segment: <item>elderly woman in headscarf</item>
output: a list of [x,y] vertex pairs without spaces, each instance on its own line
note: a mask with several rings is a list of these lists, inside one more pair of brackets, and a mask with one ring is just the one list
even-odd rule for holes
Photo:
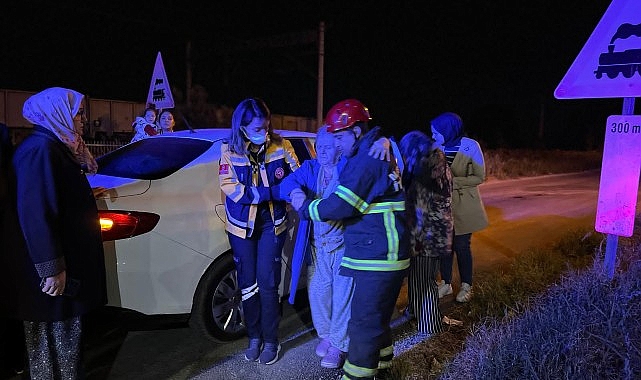
[[405,166],[402,178],[406,196],[406,218],[410,235],[410,251],[411,261],[408,278],[408,287],[409,309],[416,317],[418,324],[418,332],[426,334],[434,334],[442,331],[442,317],[438,307],[439,298],[436,279],[439,269],[440,256],[450,254],[453,231],[453,225],[451,205],[452,193],[452,176],[444,154],[427,135],[419,131],[411,131],[401,139],[399,147]]
[[8,270],[10,279],[7,288],[3,288],[4,297],[11,297],[9,307],[11,316],[24,321],[25,334],[32,378],[73,379],[82,377],[81,362],[81,316],[106,303],[105,267],[99,219],[95,199],[85,173],[96,173],[97,164],[81,138],[84,119],[83,95],[73,90],[55,87],[47,89],[28,98],[23,106],[23,117],[34,124],[32,133],[17,147],[12,160],[18,220],[22,234],[17,233],[10,253],[12,267]]

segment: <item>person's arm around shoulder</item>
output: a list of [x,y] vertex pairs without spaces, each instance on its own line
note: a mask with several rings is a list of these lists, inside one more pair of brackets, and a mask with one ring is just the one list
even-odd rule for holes
[[390,153],[390,149],[391,145],[389,139],[383,136],[374,142],[370,148],[368,154],[372,157],[381,160],[390,161],[391,158]]

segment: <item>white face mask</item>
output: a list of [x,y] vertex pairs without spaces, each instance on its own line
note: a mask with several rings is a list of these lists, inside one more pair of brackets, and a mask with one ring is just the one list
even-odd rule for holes
[[243,128],[243,132],[250,142],[256,145],[261,145],[265,143],[267,138],[267,132],[263,133],[254,134],[247,132],[247,130]]

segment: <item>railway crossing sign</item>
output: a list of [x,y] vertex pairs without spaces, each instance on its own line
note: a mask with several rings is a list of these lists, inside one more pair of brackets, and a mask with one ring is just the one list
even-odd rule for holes
[[638,147],[641,142],[641,116],[633,115],[635,98],[641,96],[641,0],[612,0],[609,6],[588,40],[555,90],[554,96],[558,99],[601,98],[623,98],[623,115],[610,116],[607,121],[595,229],[607,234],[604,267],[611,280],[614,275],[618,236],[631,236],[633,232],[641,164],[641,154]]
[[174,102],[170,87],[164,67],[160,51],[158,52],[154,68],[147,99],[147,105],[154,104],[157,109],[174,108]]
[[557,99],[599,98],[641,97],[641,1],[635,0],[613,0],[588,40],[555,90],[554,95]]

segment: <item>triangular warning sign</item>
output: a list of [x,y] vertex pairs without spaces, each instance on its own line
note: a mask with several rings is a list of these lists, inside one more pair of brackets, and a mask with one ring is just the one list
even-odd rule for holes
[[635,0],[613,0],[583,48],[554,92],[555,97],[559,99],[635,97],[641,96],[641,1]]
[[158,52],[151,81],[147,99],[147,104],[154,104],[157,109],[170,108],[174,108],[174,102],[170,87],[164,67],[160,51]]

